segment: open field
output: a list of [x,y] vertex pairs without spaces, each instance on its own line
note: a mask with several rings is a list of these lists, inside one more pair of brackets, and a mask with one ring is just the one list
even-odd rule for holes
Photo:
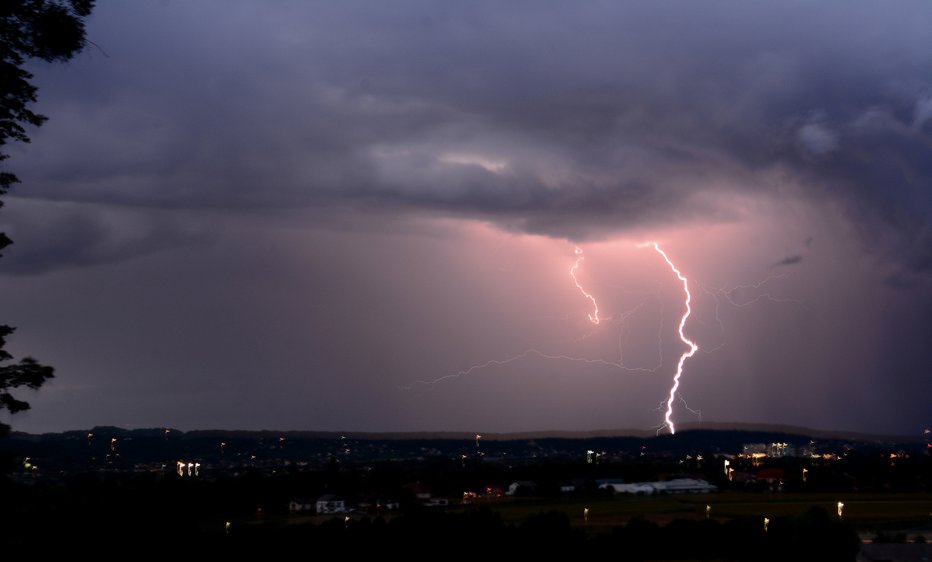
[[505,522],[516,523],[535,513],[553,510],[565,512],[576,525],[585,525],[584,508],[590,509],[588,525],[592,527],[613,526],[625,523],[632,518],[641,517],[663,524],[674,519],[695,519],[705,517],[706,505],[711,505],[711,518],[724,519],[744,517],[774,517],[799,515],[814,507],[820,507],[831,513],[835,513],[838,500],[844,503],[844,518],[859,529],[880,529],[927,526],[932,525],[932,495],[926,494],[770,494],[722,493],[703,495],[624,496],[584,499],[572,498],[510,498],[486,504],[501,515]]

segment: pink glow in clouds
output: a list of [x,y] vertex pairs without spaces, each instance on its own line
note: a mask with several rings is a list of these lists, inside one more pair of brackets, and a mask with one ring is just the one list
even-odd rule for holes
[[[18,428],[39,431],[117,422],[129,426],[157,426],[172,405],[184,405],[172,427],[308,427],[347,430],[436,430],[508,431],[648,428],[664,422],[656,403],[670,396],[672,377],[685,347],[678,332],[684,311],[683,282],[664,259],[636,247],[638,242],[655,239],[688,283],[690,315],[681,331],[700,346],[702,361],[687,361],[673,397],[701,407],[704,419],[870,429],[844,417],[852,405],[876,427],[895,429],[904,423],[869,404],[867,396],[902,403],[899,384],[867,385],[874,365],[881,359],[879,328],[902,337],[890,324],[878,327],[878,317],[909,304],[895,291],[874,295],[885,271],[874,263],[866,263],[847,233],[818,215],[794,209],[794,230],[786,233],[785,213],[755,213],[752,220],[634,231],[613,239],[581,241],[580,284],[598,300],[600,325],[590,323],[591,304],[565,278],[576,257],[569,241],[508,231],[474,221],[379,215],[302,216],[271,228],[254,220],[215,218],[208,224],[222,235],[217,244],[195,246],[179,257],[163,252],[119,266],[134,287],[154,278],[165,280],[146,296],[105,281],[112,268],[65,269],[43,278],[42,300],[24,298],[37,281],[34,277],[9,277],[6,308],[23,335],[15,340],[21,354],[40,354],[61,367],[61,376],[35,396],[33,410],[16,419]],[[94,330],[82,329],[87,303],[114,303]],[[140,332],[152,326],[160,330],[159,345],[174,352],[158,354]],[[188,276],[181,301],[172,286],[183,280],[164,274],[183,265]],[[120,386],[95,376],[131,364]],[[804,255],[803,263],[773,269],[769,266],[792,252]],[[682,433],[687,413],[678,403],[671,416],[677,432]],[[253,352],[227,365],[230,345],[248,347]],[[408,391],[398,389],[462,371],[468,372]],[[215,322],[213,311],[234,311],[237,322]],[[816,243],[804,247],[798,232],[815,235]],[[73,304],[68,300],[76,286],[85,299]],[[846,372],[846,385],[838,386],[835,372]]]

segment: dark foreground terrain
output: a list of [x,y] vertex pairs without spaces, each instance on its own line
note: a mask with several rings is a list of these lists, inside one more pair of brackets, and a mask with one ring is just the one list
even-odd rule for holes
[[[915,543],[932,533],[932,463],[923,439],[902,442],[811,438],[801,435],[719,431],[700,431],[659,438],[628,437],[513,439],[383,439],[353,436],[215,432],[189,435],[174,431],[97,428],[91,431],[39,436],[15,434],[1,443],[7,473],[0,483],[2,540],[7,552],[27,555],[88,553],[104,556],[271,556],[400,556],[412,558],[567,556],[576,559],[595,555],[630,560],[855,560],[863,541]],[[677,482],[694,487],[675,494]]]

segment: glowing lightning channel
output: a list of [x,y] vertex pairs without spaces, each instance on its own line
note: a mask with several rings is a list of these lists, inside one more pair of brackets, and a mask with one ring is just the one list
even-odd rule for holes
[[677,366],[677,370],[673,380],[673,384],[670,390],[665,416],[665,421],[670,430],[671,434],[675,434],[675,427],[671,419],[672,415],[673,405],[680,382],[685,362],[690,358],[699,350],[699,346],[685,336],[684,331],[685,324],[691,313],[691,298],[687,280],[675,266],[665,252],[664,252],[655,241],[652,246],[665,260],[680,281],[682,281],[686,297],[685,302],[686,310],[679,323],[678,332],[681,340],[689,346],[689,350],[683,353],[680,358]]
[[584,258],[582,255],[583,252],[581,248],[575,247],[576,260],[570,270],[570,273],[576,286],[583,296],[592,302],[594,308],[594,312],[588,315],[589,321],[596,325],[600,324],[598,306],[594,296],[589,293],[581,286],[576,277],[576,271]]

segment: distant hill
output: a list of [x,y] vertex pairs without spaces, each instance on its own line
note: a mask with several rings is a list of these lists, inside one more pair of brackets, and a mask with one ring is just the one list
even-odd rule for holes
[[614,459],[633,459],[645,456],[666,459],[701,453],[705,455],[741,453],[747,444],[782,442],[800,449],[812,447],[817,452],[838,455],[850,450],[875,451],[905,450],[915,454],[926,448],[921,438],[871,435],[847,432],[816,431],[806,428],[753,424],[684,424],[675,435],[638,430],[548,431],[513,433],[483,433],[480,447],[473,432],[371,432],[180,430],[161,428],[128,429],[105,426],[59,433],[33,434],[14,432],[0,442],[0,457],[29,458],[30,465],[42,467],[46,472],[129,471],[166,471],[175,466],[176,461],[204,463],[204,467],[233,466],[279,470],[296,462],[304,466],[324,466],[337,459],[342,463],[367,463],[381,461],[421,461],[431,458],[460,459],[481,457],[487,461],[507,459],[508,464],[537,462],[541,459],[579,460],[587,458],[588,451],[599,451]]
[[[382,441],[395,440],[474,440],[476,432],[456,431],[375,432],[343,431],[271,430],[233,430],[215,429],[183,431],[168,427],[171,433],[189,438],[205,438],[214,437],[256,439],[276,439],[283,437],[290,439],[339,439],[344,437],[349,439]],[[730,422],[679,423],[677,435],[697,431],[742,432],[789,435],[814,439],[886,443],[918,443],[924,441],[924,435],[893,435],[875,434],[838,430],[822,430],[788,425]],[[668,436],[667,432],[654,429],[602,429],[581,431],[548,430],[517,432],[481,432],[482,441],[501,441],[543,439],[582,439],[630,437],[644,439]],[[74,430],[57,433],[34,434],[13,431],[11,437],[27,440],[38,437],[65,436],[78,436],[83,438],[89,432],[100,435],[163,436],[166,428],[147,428],[129,429],[110,426],[100,426],[87,430]]]

